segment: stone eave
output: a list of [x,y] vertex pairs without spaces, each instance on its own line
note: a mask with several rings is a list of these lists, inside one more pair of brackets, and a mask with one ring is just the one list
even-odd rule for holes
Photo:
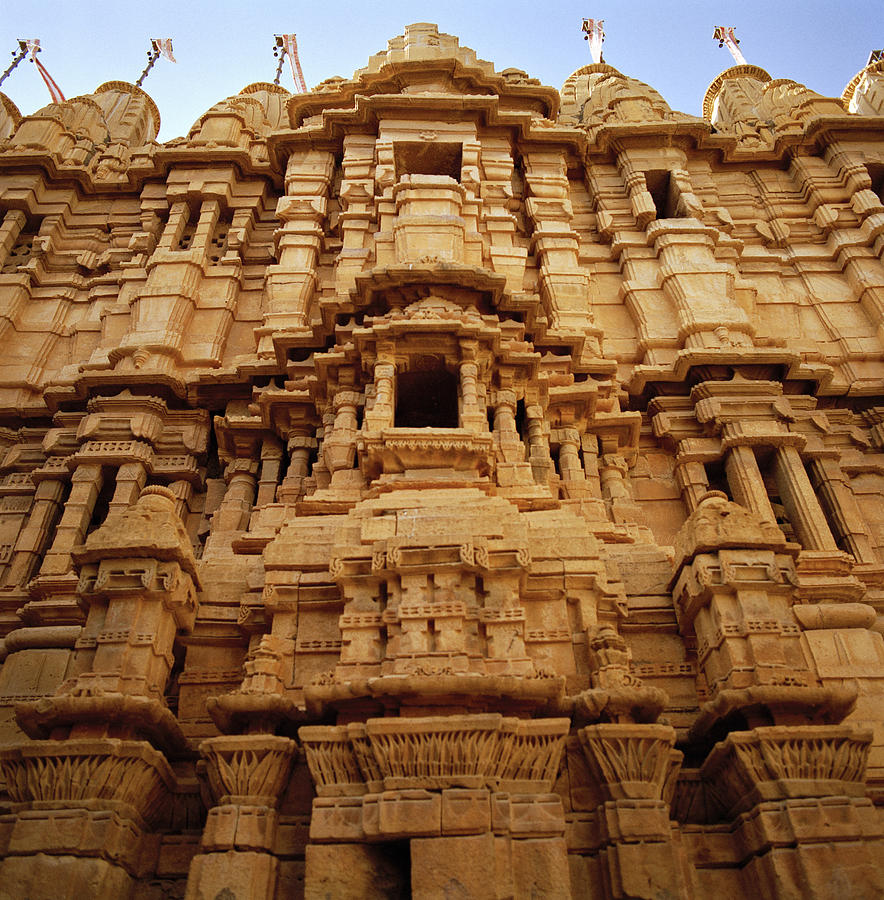
[[527,113],[500,109],[497,95],[426,94],[404,96],[396,94],[366,96],[358,94],[354,107],[326,109],[322,114],[322,124],[303,125],[298,129],[276,132],[267,137],[269,153],[285,155],[291,146],[302,146],[306,143],[317,148],[335,149],[341,145],[344,136],[361,130],[374,131],[383,118],[389,118],[393,112],[401,118],[418,118],[424,114],[438,119],[440,112],[449,111],[460,119],[467,115],[481,116],[482,123],[488,127],[503,127],[518,131],[520,141],[568,143],[582,149],[586,141],[586,134],[579,127],[559,125],[550,119],[540,119]]
[[140,157],[139,161],[148,158],[155,164],[149,166],[136,163],[127,168],[125,181],[96,181],[88,171],[79,166],[60,164],[56,154],[44,151],[10,151],[0,154],[0,163],[5,171],[32,168],[41,171],[56,187],[65,182],[74,182],[86,194],[111,194],[141,190],[147,180],[165,177],[173,166],[182,164],[197,168],[201,166],[212,167],[225,163],[236,165],[241,176],[268,178],[279,189],[283,184],[285,161],[280,169],[275,168],[272,161],[258,166],[247,151],[230,148],[201,148],[195,152],[193,148],[160,148],[154,153]]
[[[18,173],[14,176],[10,173],[0,171],[0,189],[3,193],[6,209],[19,209],[44,215],[62,213],[70,207],[70,198],[64,187],[55,185],[47,186],[36,169],[31,173]],[[33,174],[34,178],[30,185],[23,187],[21,181],[23,174]],[[14,181],[15,187],[6,187],[4,183],[8,177]],[[4,280],[13,277],[9,272],[0,277],[0,282],[9,283]],[[22,277],[16,273],[15,277]]]
[[845,112],[844,116],[834,116],[816,117],[809,122],[805,129],[805,139],[824,144],[847,137],[855,139],[863,137],[878,138],[884,133],[884,116],[863,116]]
[[619,123],[610,125],[604,124],[595,128],[591,126],[571,126],[587,134],[588,154],[598,153],[602,154],[638,146],[661,146],[659,138],[667,137],[662,146],[682,145],[687,149],[699,148],[710,135],[711,126],[701,118],[693,121],[658,121],[643,123]]
[[[0,152],[0,161],[4,174],[11,169],[25,169],[32,168],[42,171],[49,180],[56,181],[66,180],[74,182],[86,191],[95,184],[86,171],[79,166],[68,166],[60,165],[57,154],[44,150],[26,150],[11,149]],[[131,184],[119,185],[125,189],[131,189]]]
[[253,177],[270,179],[276,188],[281,188],[284,181],[285,162],[280,168],[275,166],[272,154],[268,154],[269,159],[267,163],[257,164],[247,150],[226,147],[210,148],[203,147],[197,148],[184,146],[173,148],[159,148],[155,155],[156,165],[151,175],[167,175],[172,167],[204,168],[213,169],[224,164],[236,166],[240,178]]
[[[557,115],[560,101],[558,91],[549,86],[526,84],[514,84],[498,73],[490,76],[477,66],[467,66],[455,58],[388,62],[374,72],[359,71],[357,79],[340,82],[334,90],[294,96],[287,103],[291,125],[297,129],[305,118],[322,113],[332,104],[337,107],[343,102],[349,105],[360,95],[376,96],[381,93],[392,93],[405,97],[416,96],[402,93],[404,89],[429,81],[433,75],[445,75],[455,79],[465,80],[481,90],[484,96],[494,95],[503,98],[514,98],[533,105],[539,102],[544,107],[546,117],[553,118]],[[387,91],[388,87],[394,87],[393,92]]]

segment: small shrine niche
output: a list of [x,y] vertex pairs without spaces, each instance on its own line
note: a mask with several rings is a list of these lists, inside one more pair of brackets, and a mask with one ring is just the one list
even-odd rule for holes
[[394,155],[396,178],[400,182],[405,175],[420,175],[449,176],[457,182],[461,181],[463,145],[459,142],[415,141],[396,141],[394,145]]
[[459,428],[458,413],[458,378],[439,363],[433,367],[401,372],[396,377],[396,396],[395,427],[414,428]]

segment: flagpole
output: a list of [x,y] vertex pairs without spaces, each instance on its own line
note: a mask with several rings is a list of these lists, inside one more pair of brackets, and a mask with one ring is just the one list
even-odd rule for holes
[[274,56],[279,58],[274,80],[273,82],[276,86],[280,84],[282,70],[286,53],[284,38],[280,35],[275,36]]
[[6,70],[0,76],[0,83],[1,85],[17,66],[25,57],[28,51],[28,45],[26,40],[20,39],[18,40],[19,48],[18,52],[14,51],[10,54],[14,57],[12,62]]
[[302,93],[307,93],[307,88],[299,58],[295,33],[275,35],[275,42],[274,55],[280,58],[274,83],[279,84],[281,76],[281,71],[284,59],[288,58],[296,91]]
[[151,40],[152,48],[147,54],[148,58],[148,63],[138,79],[135,83],[135,86],[140,88],[151,70],[159,58],[160,52],[155,41]]

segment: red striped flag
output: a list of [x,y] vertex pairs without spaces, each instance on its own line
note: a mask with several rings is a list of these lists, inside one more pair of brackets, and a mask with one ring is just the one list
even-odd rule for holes
[[27,41],[27,47],[31,55],[31,61],[34,62],[50,94],[53,103],[60,103],[65,101],[65,96],[57,84],[37,57],[37,53],[41,51],[39,39],[32,39]]
[[295,85],[299,92],[306,93],[307,89],[298,54],[296,38],[296,34],[284,34],[280,36],[282,38],[284,50],[288,54],[293,78]]

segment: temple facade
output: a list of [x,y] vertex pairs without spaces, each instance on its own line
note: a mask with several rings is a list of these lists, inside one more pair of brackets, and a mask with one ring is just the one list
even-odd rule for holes
[[673,111],[655,89],[602,62],[578,68],[558,91],[514,68],[499,71],[432,25],[413,24],[350,78],[330,78],[305,95],[257,82],[206,111],[185,138],[158,144],[159,110],[143,90],[122,81],[24,116],[0,94],[0,899],[192,900],[435,898],[874,898],[884,893],[884,61],[867,65],[835,99],[749,64],[726,69],[707,90],[701,118]]

